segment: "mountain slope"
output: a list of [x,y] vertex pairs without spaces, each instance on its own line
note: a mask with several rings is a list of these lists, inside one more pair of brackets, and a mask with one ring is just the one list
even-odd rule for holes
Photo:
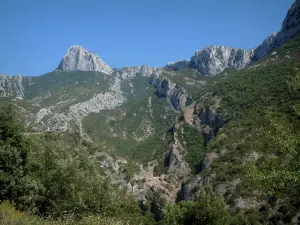
[[[37,143],[47,144],[62,139],[59,146],[65,145],[68,153],[73,154],[74,141],[85,150],[100,168],[101,176],[109,178],[110,182],[128,191],[140,202],[145,214],[151,212],[156,220],[162,220],[165,205],[184,200],[198,201],[204,187],[212,186],[212,195],[220,194],[232,214],[241,212],[245,220],[252,224],[284,224],[299,220],[299,144],[299,66],[300,37],[294,35],[298,34],[299,4],[297,0],[290,9],[281,31],[267,38],[262,45],[252,51],[248,51],[221,46],[211,46],[197,52],[191,59],[168,64],[165,68],[154,68],[146,66],[128,67],[113,70],[96,55],[79,46],[70,47],[57,69],[50,73],[37,77],[12,77],[0,76],[1,105],[12,103],[17,109],[19,118],[25,122],[27,136]],[[58,136],[51,137],[51,132]]]
[[[249,68],[239,71],[227,71],[214,77],[214,82],[206,86],[208,95],[204,96],[194,105],[187,108],[184,112],[183,122],[199,130],[206,137],[209,133],[212,138],[206,148],[207,154],[202,163],[202,170],[199,174],[192,177],[182,186],[181,199],[190,200],[197,200],[201,189],[207,185],[212,185],[214,192],[223,196],[224,200],[234,212],[238,211],[243,212],[244,217],[253,224],[297,224],[299,212],[299,196],[300,190],[298,133],[299,135],[299,76],[300,62],[298,56],[300,41],[300,37],[297,36],[272,53]],[[204,110],[213,112],[203,116]],[[209,127],[212,131],[207,133]],[[220,117],[225,123],[221,122]]]

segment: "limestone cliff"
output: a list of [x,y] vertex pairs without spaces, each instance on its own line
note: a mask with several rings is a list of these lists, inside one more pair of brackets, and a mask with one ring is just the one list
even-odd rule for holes
[[81,46],[77,45],[74,45],[69,48],[67,52],[63,57],[58,67],[57,66],[57,70],[62,71],[93,71],[102,72],[106,74],[110,74],[112,73],[112,69],[106,64],[104,62],[98,55],[89,51]]

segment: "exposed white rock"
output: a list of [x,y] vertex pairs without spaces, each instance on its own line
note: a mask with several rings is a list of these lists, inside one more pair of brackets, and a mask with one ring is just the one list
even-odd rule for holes
[[148,120],[143,120],[140,125],[138,129],[139,133],[141,134],[139,135],[134,132],[133,133],[133,139],[139,142],[142,141],[146,140],[151,136],[152,136],[155,131],[155,130],[152,126],[150,121]]
[[57,66],[57,70],[62,71],[95,71],[102,72],[106,74],[111,74],[113,71],[98,55],[94,53],[89,51],[81,46],[77,45],[75,45],[70,47],[65,55],[62,59],[58,67]]
[[254,51],[253,60],[257,60],[263,57],[269,53],[273,48],[273,45],[275,41],[278,34],[278,32],[276,32],[272,34],[265,39],[262,44],[257,47]]
[[117,70],[117,72],[121,77],[123,79],[131,79],[135,77],[136,75],[140,74],[141,76],[150,77],[152,73],[158,70],[156,68],[143,65],[142,66],[132,67],[125,67]]
[[223,71],[227,68],[242,69],[250,63],[253,52],[252,51],[248,51],[241,49],[236,48],[232,48],[225,46],[210,46],[200,50],[196,51],[194,56],[191,58],[189,66],[198,70],[201,74],[206,75],[215,75]]
[[190,60],[185,60],[174,62],[170,62],[164,67],[165,69],[178,70],[186,68],[190,68],[198,70],[201,74],[206,75],[215,75],[223,71],[227,68],[242,69],[246,67],[250,63],[253,54],[253,50],[249,51],[244,50],[236,48],[232,48],[225,46],[209,46],[201,50],[197,50]]
[[39,110],[39,111],[36,115],[36,122],[38,123],[46,116],[52,113],[51,110],[52,108],[53,110],[54,106],[52,106],[48,108],[43,108]]
[[23,75],[11,76],[6,76],[2,74],[0,74],[0,97],[10,97],[15,96],[15,98],[21,100],[22,98],[23,100],[25,96],[24,91],[25,85],[30,85],[31,83],[31,77],[21,76]]
[[153,114],[152,103],[152,96],[149,96],[148,101],[148,110],[151,117],[152,118],[153,118]]
[[91,113],[98,113],[102,110],[106,109],[109,110],[114,108],[122,104],[125,100],[125,98],[121,95],[115,92],[108,92],[103,94],[101,93],[97,95],[91,99],[87,101],[76,104],[70,107],[70,110],[69,115],[74,118],[82,118],[86,116]]
[[100,93],[96,95],[92,98],[86,101],[75,104],[69,107],[67,111],[63,113],[52,113],[52,107],[42,109],[37,113],[36,118],[36,123],[40,122],[47,114],[51,117],[39,126],[38,130],[65,131],[71,129],[72,123],[78,125],[80,131],[83,131],[82,126],[82,119],[92,113],[98,113],[103,110],[110,110],[115,108],[123,103],[126,99],[122,94],[120,87],[121,83],[119,78],[115,77],[114,83],[110,87],[110,91],[105,93]]
[[182,61],[170,62],[168,63],[166,67],[166,69],[172,69],[177,70],[184,69],[189,67],[190,61],[188,60],[180,60]]
[[98,152],[98,156],[101,156],[100,165],[103,168],[110,169],[116,172],[118,172],[118,171],[120,167],[120,166],[117,160],[114,160],[109,154],[105,153],[101,153],[103,152],[99,153]]

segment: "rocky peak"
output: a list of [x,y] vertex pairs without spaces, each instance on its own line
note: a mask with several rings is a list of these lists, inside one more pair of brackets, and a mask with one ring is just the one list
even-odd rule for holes
[[262,44],[257,47],[254,52],[254,54],[252,60],[258,60],[262,58],[268,54],[275,48],[279,47],[296,35],[300,33],[300,0],[295,0],[293,4],[288,11],[287,15],[284,20],[282,24],[282,27],[280,31],[274,33],[265,39]]
[[201,74],[206,75],[215,75],[223,71],[227,68],[241,69],[245,67],[250,63],[252,55],[253,55],[253,51],[248,51],[241,49],[224,46],[209,46],[201,50],[197,50],[190,60],[183,60],[175,62],[171,62],[167,64],[164,68],[168,70],[178,70],[186,68],[190,68],[198,70]]
[[291,7],[289,9],[286,17],[283,22],[281,32],[289,32],[291,36],[299,32],[300,28],[300,23],[299,25],[300,19],[300,0],[295,0]]
[[78,45],[75,45],[70,47],[67,51],[67,52],[63,57],[58,67],[57,66],[57,70],[62,71],[93,71],[102,72],[106,74],[111,74],[113,70],[106,64],[104,62],[98,55],[94,53],[89,51],[83,47]]
[[201,50],[197,50],[192,58],[191,58],[189,67],[196,69],[202,74],[207,75],[215,75],[223,71],[224,69],[229,68],[241,69],[250,63],[251,58],[253,53],[252,51],[248,51],[241,49],[236,48],[232,48],[225,46],[209,46]]

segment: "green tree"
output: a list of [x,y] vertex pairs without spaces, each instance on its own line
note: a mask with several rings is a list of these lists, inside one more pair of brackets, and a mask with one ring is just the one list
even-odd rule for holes
[[230,224],[230,215],[228,210],[221,196],[215,195],[210,187],[206,187],[200,191],[199,200],[195,202],[185,201],[180,202],[173,206],[168,206],[165,211],[165,215],[164,220],[166,224],[175,225],[202,225],[206,224],[217,225],[223,225]]
[[[300,106],[299,101],[295,101],[290,111],[290,114],[286,113],[285,114],[273,111],[269,111],[267,117],[268,125],[261,128],[260,136],[262,137],[258,142],[258,146],[262,149],[264,156],[260,163],[257,165],[252,164],[247,167],[248,176],[252,177],[259,181],[262,188],[270,194],[274,194],[283,193],[287,194],[300,193],[300,141],[299,124]],[[295,68],[286,80],[286,88],[291,98],[299,99],[300,95],[300,70]]]
[[252,177],[259,181],[262,188],[270,194],[286,193],[290,193],[291,190],[299,190],[300,184],[300,138],[299,133],[294,130],[293,127],[285,116],[279,116],[274,113],[270,112],[268,116],[270,126],[261,128],[261,135],[265,141],[259,143],[264,150],[264,157],[258,165],[251,164],[247,168],[248,176]]
[[112,185],[110,181],[104,176],[96,156],[91,153],[90,146],[86,146],[77,140],[68,140],[62,135],[51,133],[35,136],[27,136],[23,134],[23,129],[18,121],[12,105],[0,111],[0,193],[1,201],[6,200],[13,202],[17,209],[44,216],[54,218],[71,218],[76,220],[93,216],[96,218],[116,218],[119,220],[130,221],[130,224],[153,224],[152,220],[142,215],[141,210],[135,200],[123,190],[119,190],[119,188]]
[[24,138],[22,134],[23,128],[17,119],[17,118],[12,105],[10,105],[0,110],[0,200],[9,200],[11,201],[16,200],[18,190],[18,186],[21,179],[26,173],[25,166],[27,158],[28,146],[28,142],[26,138]]

